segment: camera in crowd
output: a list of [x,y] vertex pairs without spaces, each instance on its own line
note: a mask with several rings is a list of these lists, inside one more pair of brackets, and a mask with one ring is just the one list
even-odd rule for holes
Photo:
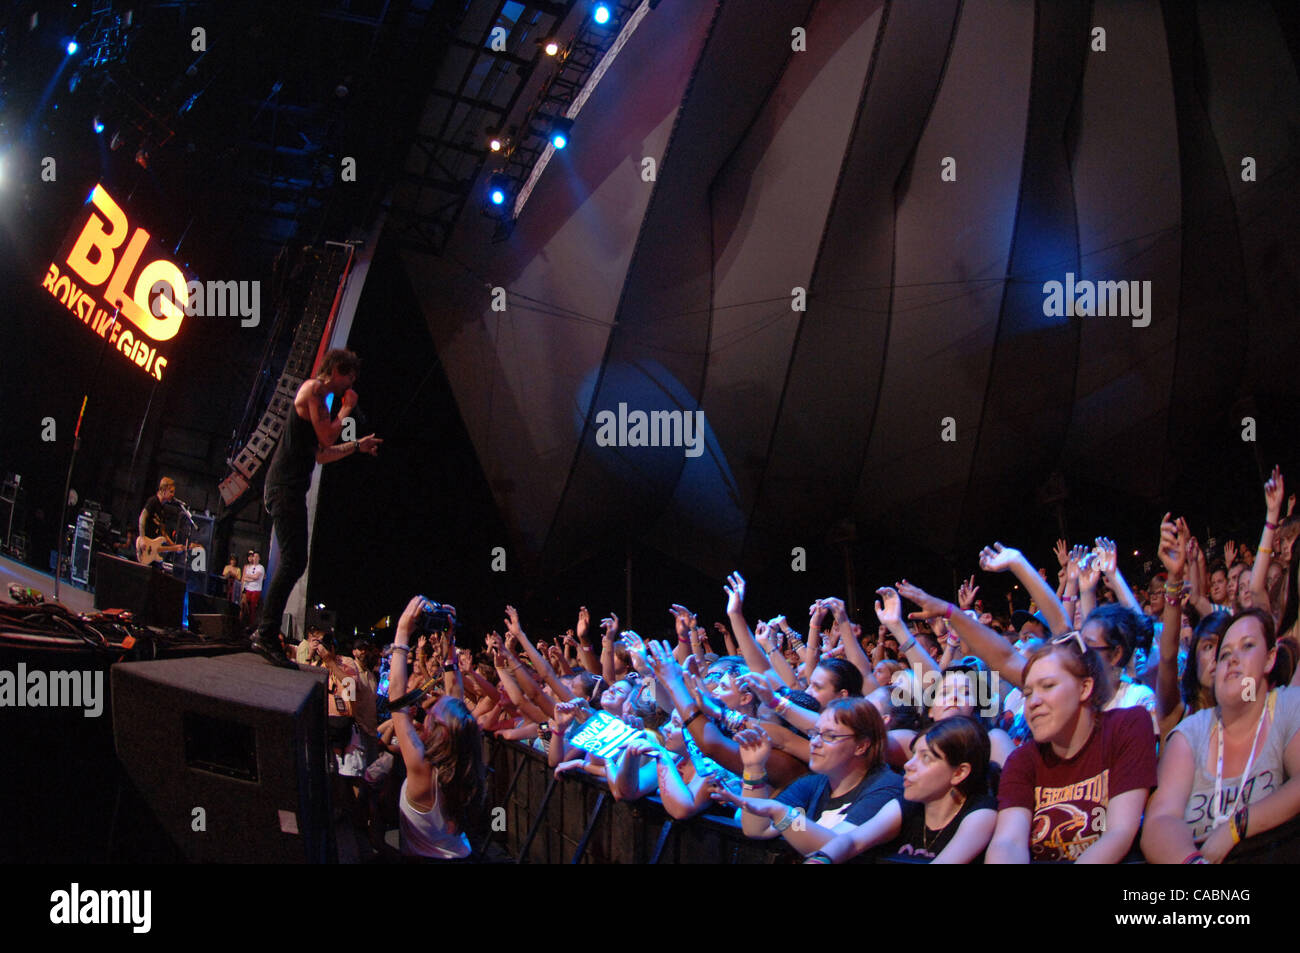
[[415,622],[415,632],[421,634],[432,634],[446,632],[455,621],[455,609],[422,597],[424,604]]

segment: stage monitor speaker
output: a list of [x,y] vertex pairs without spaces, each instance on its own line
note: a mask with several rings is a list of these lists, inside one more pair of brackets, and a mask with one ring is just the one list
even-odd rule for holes
[[323,669],[283,670],[250,653],[215,657],[123,663],[112,666],[113,729],[119,762],[165,831],[188,860],[196,862],[320,863],[336,861],[337,853],[331,823],[325,702],[326,676]]
[[233,642],[239,640],[238,614],[233,612],[211,613],[201,613],[191,612],[189,616],[189,630],[200,635],[204,638],[212,641]]
[[94,605],[96,609],[123,609],[132,612],[136,622],[145,625],[179,627],[183,622],[185,587],[181,580],[159,570],[125,559],[100,553],[96,555],[96,584]]

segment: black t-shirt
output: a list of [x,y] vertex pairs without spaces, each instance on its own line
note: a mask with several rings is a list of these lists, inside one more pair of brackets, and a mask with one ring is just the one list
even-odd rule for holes
[[155,538],[166,533],[165,509],[163,504],[155,494],[148,499],[143,508],[145,519],[146,537]]
[[[988,810],[996,813],[998,807],[996,799],[989,795],[968,798],[952,821],[941,831],[930,831],[925,824],[925,804],[904,800],[900,801],[903,817],[899,836],[884,849],[884,853],[905,855],[932,860],[949,844],[966,818],[976,810]],[[983,857],[981,853],[972,863],[983,863]]]
[[858,785],[841,797],[830,797],[830,783],[824,776],[813,774],[804,775],[793,782],[775,798],[785,804],[804,808],[810,822],[841,833],[859,825],[870,819],[891,800],[902,797],[902,777],[887,766],[882,765],[869,772]]

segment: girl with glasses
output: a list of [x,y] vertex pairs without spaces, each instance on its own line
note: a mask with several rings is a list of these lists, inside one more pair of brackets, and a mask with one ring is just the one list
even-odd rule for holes
[[982,725],[971,717],[956,714],[935,724],[917,740],[904,772],[903,800],[898,802],[900,817],[895,821],[893,810],[880,811],[875,818],[846,833],[837,836],[806,862],[841,863],[888,839],[887,831],[896,829],[897,835],[884,850],[891,854],[906,855],[937,863],[978,863],[994,832],[997,819],[997,801],[988,794],[989,738]]
[[883,762],[886,742],[884,723],[873,705],[864,698],[835,699],[819,716],[814,730],[809,734],[811,774],[797,779],[773,799],[766,762],[771,753],[771,740],[761,728],[737,733],[744,768],[742,795],[716,789],[714,799],[741,808],[741,824],[748,837],[766,840],[780,835],[801,854],[810,854],[824,847],[833,837],[881,815],[886,840],[897,834],[902,817],[897,802],[902,794],[902,779]]

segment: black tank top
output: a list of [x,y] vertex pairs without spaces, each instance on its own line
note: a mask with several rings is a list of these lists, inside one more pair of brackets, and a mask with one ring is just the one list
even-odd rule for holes
[[267,485],[305,490],[309,486],[316,459],[319,442],[311,421],[300,416],[295,408],[273,456],[266,478]]

